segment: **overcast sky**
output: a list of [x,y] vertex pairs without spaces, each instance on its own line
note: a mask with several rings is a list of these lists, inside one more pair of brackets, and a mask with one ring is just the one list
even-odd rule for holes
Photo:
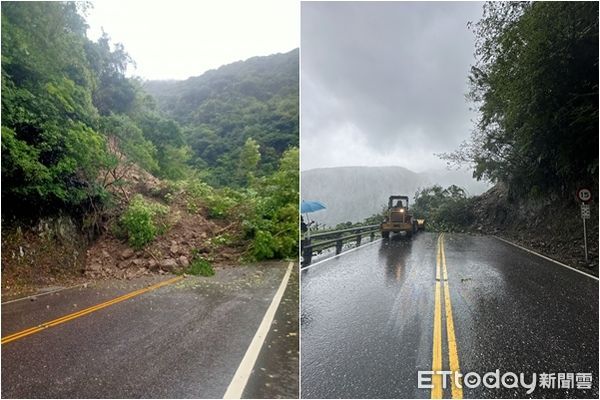
[[239,1],[213,0],[191,1],[99,1],[93,2],[94,8],[89,10],[87,20],[90,26],[88,37],[93,40],[100,38],[102,26],[114,42],[121,42],[137,64],[137,69],[127,72],[148,79],[185,79],[226,64],[252,57],[288,51],[299,46],[300,37],[299,2],[292,0],[265,0]]
[[303,170],[322,167],[365,165],[376,166],[400,165],[417,172],[446,167],[433,153],[452,151],[471,134],[473,115],[466,100],[468,70],[473,62],[474,36],[466,27],[468,21],[477,21],[482,13],[482,2],[442,2],[354,3],[340,2],[320,3],[304,2],[301,7],[301,72],[302,76],[301,99],[301,163]]

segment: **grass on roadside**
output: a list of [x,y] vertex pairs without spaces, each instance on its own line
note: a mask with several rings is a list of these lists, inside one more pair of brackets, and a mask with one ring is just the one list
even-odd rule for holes
[[207,277],[215,275],[215,272],[210,262],[206,259],[195,254],[189,266],[186,270],[185,273],[196,276],[205,276]]

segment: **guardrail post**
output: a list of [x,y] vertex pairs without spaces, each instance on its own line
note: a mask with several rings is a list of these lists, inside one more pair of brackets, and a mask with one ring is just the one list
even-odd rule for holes
[[370,240],[371,242],[374,241],[375,236],[375,232],[373,230],[370,234]]
[[303,266],[306,266],[311,264],[312,258],[312,251],[311,240],[312,239],[308,238],[301,241],[302,252],[303,262]]
[[357,247],[361,245],[361,236],[363,236],[359,233],[357,236],[356,241],[357,242],[356,245]]
[[340,254],[342,249],[343,244],[343,240],[341,239],[340,239],[336,241],[336,255]]

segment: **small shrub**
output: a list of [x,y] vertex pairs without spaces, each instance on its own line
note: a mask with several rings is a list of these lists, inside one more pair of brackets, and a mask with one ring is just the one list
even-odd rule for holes
[[210,262],[202,257],[195,256],[186,271],[187,274],[198,276],[214,276],[215,272]]
[[165,181],[158,186],[154,186],[148,189],[147,195],[151,197],[159,200],[163,200],[169,203],[175,198],[176,198],[178,193],[183,189],[184,183],[177,181]]
[[239,201],[239,195],[235,191],[226,188],[222,189],[215,189],[205,183],[198,180],[195,180],[188,183],[186,188],[187,194],[187,199],[186,206],[189,213],[197,213],[202,205],[206,206],[209,218],[219,219],[228,217],[230,209]]
[[218,235],[214,237],[209,239],[209,241],[211,245],[220,246],[226,246],[231,245],[233,241],[231,235],[224,233],[225,234]]
[[187,184],[186,189],[187,193],[192,197],[197,199],[201,199],[212,193],[215,190],[211,186],[201,181],[197,180],[193,180]]
[[216,190],[205,198],[208,206],[208,213],[210,218],[225,218],[229,216],[232,208],[241,201],[239,194],[232,190],[224,189]]
[[200,208],[200,207],[197,201],[195,201],[188,199],[188,201],[186,203],[186,207],[187,211],[191,214],[197,214]]
[[119,230],[127,237],[130,246],[137,249],[141,249],[147,244],[154,240],[156,236],[162,234],[167,230],[168,226],[165,216],[168,214],[168,207],[155,203],[150,203],[143,199],[142,195],[137,195],[131,201],[127,209],[120,218]]
[[254,240],[251,246],[252,255],[258,260],[273,258],[275,256],[274,245],[274,239],[270,232],[262,230],[257,230],[255,234]]

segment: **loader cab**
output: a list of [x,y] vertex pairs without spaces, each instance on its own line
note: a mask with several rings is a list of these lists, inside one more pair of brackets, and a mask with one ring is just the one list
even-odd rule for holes
[[409,200],[407,196],[402,196],[398,197],[396,196],[390,196],[388,204],[388,209],[396,208],[399,209],[408,209],[408,204]]

